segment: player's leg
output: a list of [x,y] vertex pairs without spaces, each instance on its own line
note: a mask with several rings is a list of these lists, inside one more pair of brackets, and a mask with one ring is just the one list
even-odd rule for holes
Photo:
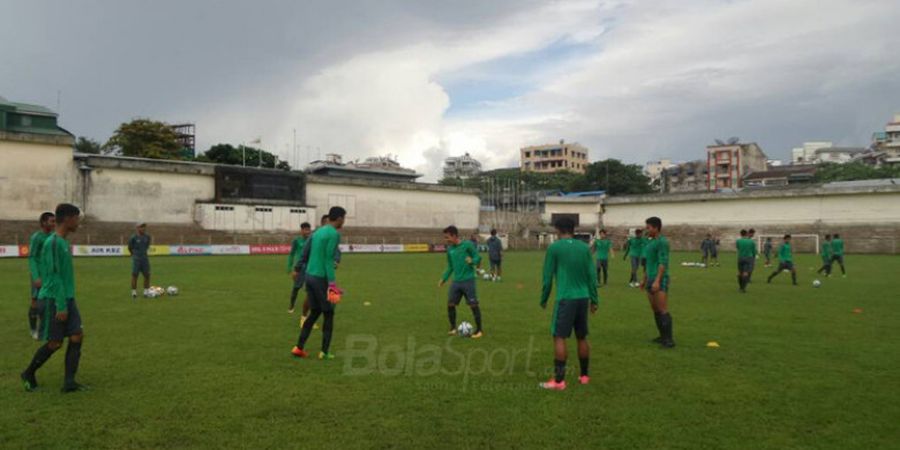
[[497,260],[497,280],[500,281],[502,277],[502,258]]
[[[607,260],[603,260],[601,266],[603,279],[602,277],[603,283],[604,285],[608,284],[608,258]],[[598,280],[599,282],[599,277]]]
[[453,335],[457,334],[456,324],[457,316],[457,310],[456,308],[459,304],[462,298],[463,293],[460,287],[456,281],[453,281],[448,290],[448,300],[447,304],[448,320],[450,324],[450,330],[448,331],[448,335]]
[[846,276],[846,272],[844,264],[844,260],[843,255],[840,255],[836,258],[839,264],[843,276]]
[[467,303],[471,308],[476,327],[475,331],[471,337],[474,338],[480,338],[483,336],[482,327],[482,316],[476,293],[476,285],[474,280],[470,280],[465,283],[464,295],[466,298]]
[[137,269],[135,266],[136,262],[133,260],[133,268],[131,276],[131,280],[132,298],[136,299],[137,295],[136,291],[137,287],[138,274]]
[[648,301],[648,303],[654,316],[654,321],[658,332],[657,336],[650,341],[658,344],[662,342],[663,336],[661,316],[656,306],[655,300],[652,293],[650,291],[648,286],[645,291]]
[[588,384],[589,380],[589,372],[590,346],[587,340],[588,329],[589,302],[587,299],[577,300],[577,307],[574,328],[577,344],[577,348],[580,367],[579,383],[583,384]]
[[797,274],[796,269],[793,263],[791,263],[789,268],[791,273],[792,280],[792,284],[796,286],[797,284]]
[[333,304],[328,303],[324,309],[322,314],[324,319],[322,329],[322,349],[318,359],[333,359],[334,355],[329,351],[333,333],[334,323],[335,309]]
[[83,333],[80,314],[76,301],[73,299],[68,300],[68,317],[65,323],[66,333],[68,337],[68,343],[65,358],[65,377],[62,392],[74,392],[82,390],[83,386],[76,382],[75,377],[79,366],[81,355],[81,350],[83,339]]
[[639,258],[631,257],[630,260],[631,265],[631,269],[629,285],[633,286],[637,281],[637,271],[639,264]]
[[61,347],[65,332],[65,322],[56,321],[56,309],[53,300],[45,300],[45,306],[43,318],[41,322],[41,338],[46,339],[48,341],[35,352],[29,365],[20,375],[26,390],[31,391],[37,388],[38,385],[35,374],[60,347]]
[[327,280],[322,278],[307,276],[305,284],[310,305],[310,312],[303,324],[297,343],[292,352],[295,356],[307,358],[308,354],[305,350],[305,345],[311,333],[313,326],[322,313],[324,303],[327,303]]
[[660,343],[663,348],[671,348],[675,346],[673,335],[673,321],[671,315],[668,310],[668,298],[667,293],[668,285],[668,281],[667,277],[663,277],[660,286],[660,290],[653,294],[655,308],[658,312],[660,316],[660,321],[661,335],[662,339]]
[[565,390],[565,379],[567,352],[565,339],[569,337],[574,326],[574,308],[570,305],[571,301],[555,301],[554,310],[551,325],[551,333],[553,337],[554,349],[554,368],[553,377],[550,381],[540,384],[541,388],[553,390]]
[[33,284],[31,284],[31,296],[28,315],[30,333],[34,340],[39,340],[39,320],[41,316],[41,302],[38,301],[39,289],[35,288]]

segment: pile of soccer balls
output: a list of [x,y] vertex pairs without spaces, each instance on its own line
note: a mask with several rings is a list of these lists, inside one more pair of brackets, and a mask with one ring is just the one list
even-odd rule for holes
[[681,266],[686,267],[694,267],[705,268],[706,266],[707,265],[701,262],[683,262],[682,261]]
[[144,291],[144,296],[147,298],[157,298],[161,297],[165,295],[172,296],[177,296],[180,290],[175,286],[170,286],[166,288],[163,288],[159,286],[152,286]]

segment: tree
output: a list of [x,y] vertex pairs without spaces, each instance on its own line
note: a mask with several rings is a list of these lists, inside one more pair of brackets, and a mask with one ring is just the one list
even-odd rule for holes
[[[249,167],[260,167],[273,168],[285,170],[291,170],[291,166],[285,161],[281,160],[274,154],[257,148],[246,146],[240,146],[236,147],[230,144],[221,143],[212,146],[202,155],[196,160],[231,165],[245,165]],[[260,164],[260,155],[262,155],[262,164]]]
[[641,166],[636,164],[625,164],[615,158],[594,162],[587,166],[582,185],[578,184],[576,190],[604,190],[609,195],[643,194],[653,192],[650,180],[643,172]]
[[824,183],[836,181],[846,181],[887,178],[895,178],[900,177],[900,165],[886,165],[879,167],[871,166],[861,162],[849,162],[844,164],[832,163],[824,163],[818,166],[814,178],[814,182],[820,183]]
[[77,140],[75,144],[75,151],[80,153],[91,154],[101,154],[101,144],[95,140],[81,136]]
[[121,124],[107,143],[103,145],[103,150],[108,153],[126,156],[161,159],[182,159],[181,147],[177,141],[177,133],[165,123],[148,119],[135,119],[130,122]]

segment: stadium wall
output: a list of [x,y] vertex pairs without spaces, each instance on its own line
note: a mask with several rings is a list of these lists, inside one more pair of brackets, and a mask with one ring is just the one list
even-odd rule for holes
[[36,218],[41,212],[52,209],[61,201],[76,201],[78,188],[75,166],[72,157],[73,138],[69,136],[39,135],[16,133],[8,133],[0,131],[0,218],[7,220],[30,220]]

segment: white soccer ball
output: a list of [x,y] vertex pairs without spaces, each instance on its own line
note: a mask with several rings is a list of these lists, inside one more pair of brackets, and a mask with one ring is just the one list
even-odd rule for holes
[[812,285],[816,288],[820,287],[822,283],[821,282],[821,281],[817,279],[813,281]]
[[489,280],[491,279],[491,275],[488,273],[484,273],[483,275],[483,279],[485,280]]
[[167,295],[171,296],[175,296],[179,294],[179,289],[175,286],[167,286],[166,291]]
[[470,337],[474,330],[472,324],[466,321],[462,321],[464,322],[460,323],[457,329],[458,335],[461,337]]
[[156,290],[152,289],[148,289],[145,293],[145,297],[148,298],[155,298],[159,297],[159,295]]

